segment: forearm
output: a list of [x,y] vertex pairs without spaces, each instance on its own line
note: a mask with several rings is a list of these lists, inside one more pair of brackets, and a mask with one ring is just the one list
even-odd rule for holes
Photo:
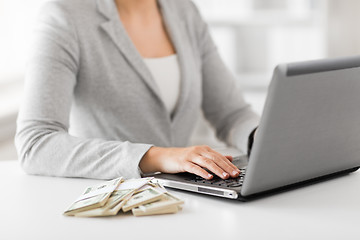
[[116,141],[107,141],[100,139],[84,139],[71,136],[59,125],[42,123],[34,121],[28,122],[20,122],[18,126],[18,132],[16,136],[16,145],[18,152],[20,162],[24,170],[30,174],[66,177],[80,177],[102,179],[111,179],[120,176],[127,178],[133,178],[140,177],[138,170],[138,163],[147,150],[152,146],[150,145]]

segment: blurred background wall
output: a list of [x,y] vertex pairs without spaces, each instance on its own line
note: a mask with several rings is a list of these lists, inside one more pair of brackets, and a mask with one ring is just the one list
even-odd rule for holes
[[[234,75],[238,84],[243,88],[245,97],[258,113],[262,111],[267,89],[274,66],[279,63],[360,54],[360,32],[357,27],[359,18],[360,1],[354,0],[194,0],[203,16],[208,23],[213,37],[224,60]],[[26,65],[26,57],[29,50],[29,44],[34,21],[40,6],[47,0],[0,0],[0,160],[7,159],[17,159],[13,143],[13,139],[15,132],[17,112],[21,103],[23,84]],[[214,147],[224,146],[215,137],[212,129],[204,119],[200,119],[190,144],[208,144]]]

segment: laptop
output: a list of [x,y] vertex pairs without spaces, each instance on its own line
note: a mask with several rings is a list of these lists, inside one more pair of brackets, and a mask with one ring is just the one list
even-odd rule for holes
[[161,173],[153,175],[160,184],[167,187],[238,200],[246,201],[271,194],[296,188],[353,172],[360,168],[360,56],[342,58],[318,60],[277,65],[274,71],[272,80],[269,87],[265,105],[250,156],[235,156],[233,163],[243,171],[239,177],[225,180],[214,176],[213,180],[207,180],[189,173],[167,174]]

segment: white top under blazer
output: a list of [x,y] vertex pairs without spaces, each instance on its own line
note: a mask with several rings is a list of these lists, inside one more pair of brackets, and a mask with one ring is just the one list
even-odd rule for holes
[[180,71],[179,67],[178,58],[176,54],[174,54],[169,56],[157,58],[144,58],[144,61],[151,73],[153,78],[155,81],[159,90],[161,97],[169,113],[172,114],[174,111],[179,97],[180,89]]

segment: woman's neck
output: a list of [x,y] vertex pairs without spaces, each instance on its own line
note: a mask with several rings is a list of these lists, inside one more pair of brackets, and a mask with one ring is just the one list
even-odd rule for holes
[[159,14],[159,10],[157,6],[157,1],[155,0],[115,0],[117,7],[120,16],[132,17],[141,16],[144,18],[150,17],[151,18],[155,14]]
[[157,0],[115,0],[122,24],[131,40],[141,56],[148,58],[153,58],[167,56],[175,53],[175,49],[165,28],[160,9],[157,4]]

